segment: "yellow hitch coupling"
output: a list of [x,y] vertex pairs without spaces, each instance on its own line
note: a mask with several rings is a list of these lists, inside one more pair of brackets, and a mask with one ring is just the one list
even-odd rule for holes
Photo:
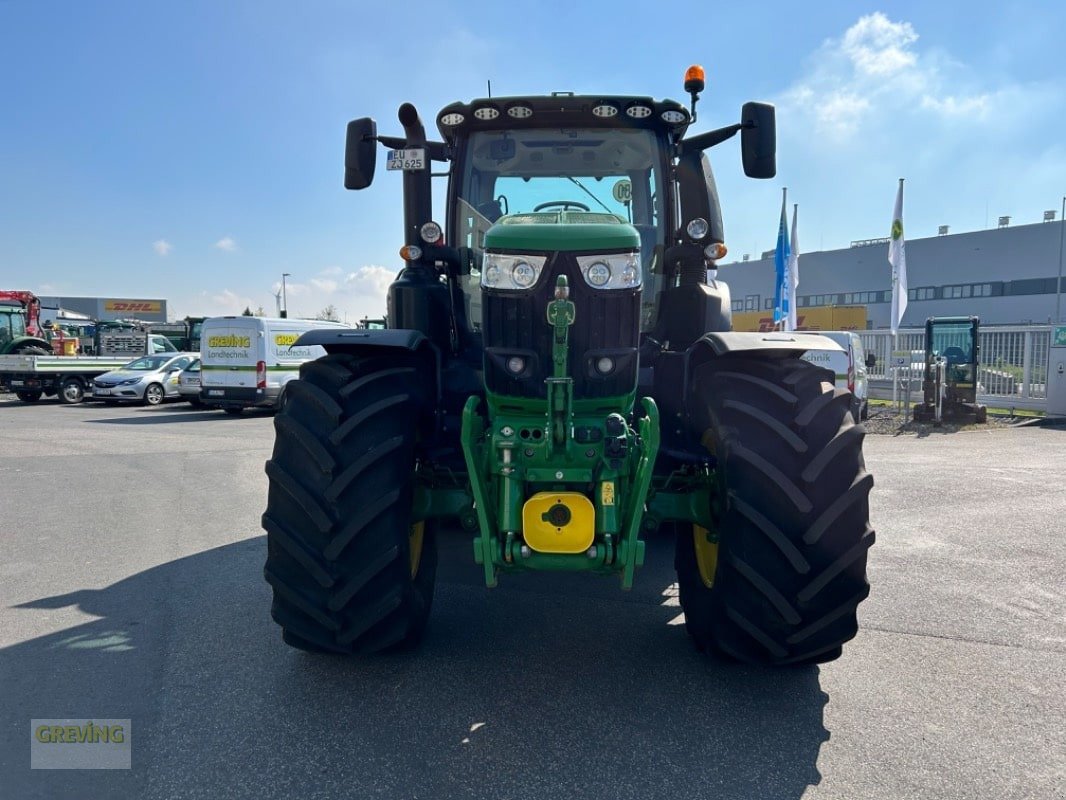
[[571,492],[539,492],[525,502],[522,513],[524,541],[532,550],[543,553],[572,554],[585,552],[594,542],[595,512],[592,502],[582,494]]

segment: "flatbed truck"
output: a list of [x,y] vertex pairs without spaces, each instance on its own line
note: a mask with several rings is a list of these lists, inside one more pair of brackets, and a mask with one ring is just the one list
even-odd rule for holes
[[103,354],[94,356],[74,355],[65,356],[30,353],[0,355],[0,388],[15,393],[19,400],[26,403],[38,402],[42,397],[56,396],[63,404],[77,404],[90,396],[93,378],[119,368],[145,353],[178,352],[172,343],[163,335],[138,333],[118,333],[104,338],[100,343]]

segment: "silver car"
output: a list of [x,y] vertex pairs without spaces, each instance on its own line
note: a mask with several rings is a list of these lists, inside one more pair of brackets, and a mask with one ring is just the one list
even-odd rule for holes
[[178,376],[178,392],[181,399],[187,401],[194,407],[202,407],[203,403],[200,398],[201,384],[200,378],[201,372],[201,358],[195,358]]
[[178,397],[178,375],[198,356],[187,353],[150,355],[141,357],[118,369],[103,374],[94,379],[92,389],[94,399],[101,399],[108,403],[123,402],[137,402],[149,405],[160,405],[165,399]]

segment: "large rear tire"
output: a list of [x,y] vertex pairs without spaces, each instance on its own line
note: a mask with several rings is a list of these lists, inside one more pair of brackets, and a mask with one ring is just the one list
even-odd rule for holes
[[852,421],[850,392],[833,389],[833,374],[799,359],[738,354],[717,358],[696,371],[693,399],[702,428],[702,442],[717,459],[717,490],[712,510],[718,524],[719,542],[709,542],[702,530],[679,525],[676,554],[680,598],[688,630],[700,647],[746,662],[766,665],[818,663],[838,658],[843,644],[857,634],[857,607],[870,593],[865,570],[868,550],[876,536],[869,525],[868,495],[874,479],[865,470],[861,448],[866,429]]
[[41,391],[17,391],[16,395],[21,402],[32,403],[36,403],[41,399],[42,393]]
[[428,524],[412,524],[418,417],[426,382],[412,359],[369,357],[335,354],[302,365],[300,378],[287,384],[285,409],[275,416],[276,444],[266,469],[269,480],[268,504],[262,522],[267,534],[268,555],[264,573],[273,590],[272,618],[283,628],[283,640],[298,649],[344,653],[374,652],[416,645],[424,632],[430,611],[437,561],[434,529]]

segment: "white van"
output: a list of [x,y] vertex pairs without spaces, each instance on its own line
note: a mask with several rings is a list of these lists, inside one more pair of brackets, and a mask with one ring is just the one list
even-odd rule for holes
[[314,320],[229,316],[204,319],[201,335],[201,381],[200,400],[207,406],[222,408],[229,414],[240,414],[244,408],[255,407],[279,408],[284,402],[284,389],[288,381],[298,377],[300,365],[326,354],[322,346],[292,347],[301,334],[312,329],[349,327],[340,323]]
[[835,373],[837,387],[846,389],[854,395],[852,414],[857,422],[868,418],[868,397],[869,391],[865,352],[859,335],[851,331],[816,331],[819,335],[827,337],[842,347],[844,352],[833,350],[809,350],[804,353],[802,359],[831,370]]

